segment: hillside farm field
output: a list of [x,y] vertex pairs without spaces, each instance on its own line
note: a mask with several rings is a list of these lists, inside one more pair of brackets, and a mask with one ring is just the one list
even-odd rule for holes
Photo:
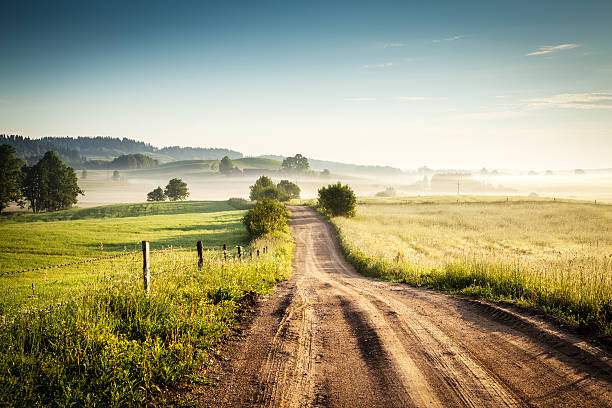
[[579,323],[591,330],[611,333],[612,305],[612,206],[574,201],[488,197],[415,197],[390,199],[364,199],[357,204],[357,217],[350,219],[338,217],[332,220],[338,229],[343,249],[349,260],[362,272],[372,276],[497,300],[506,300],[540,307],[550,314]]
[[[259,294],[268,294],[276,283],[287,278],[291,269],[292,245],[289,235],[281,234],[248,242],[246,232],[240,221],[246,211],[233,209],[227,202],[179,202],[175,203],[142,203],[69,210],[55,213],[11,215],[0,220],[1,254],[0,289],[0,406],[142,406],[154,400],[161,406],[167,403],[160,391],[179,382],[207,382],[205,367],[215,353],[214,346],[228,335],[246,301]],[[143,289],[141,240],[150,240],[152,280],[149,295]],[[62,267],[6,274],[13,271],[118,255],[118,257]],[[248,252],[268,248],[267,254],[235,260],[235,245],[243,245]],[[197,240],[203,241],[205,251],[203,265],[198,268],[195,246]],[[228,246],[228,257],[225,261],[221,248],[224,243]]]

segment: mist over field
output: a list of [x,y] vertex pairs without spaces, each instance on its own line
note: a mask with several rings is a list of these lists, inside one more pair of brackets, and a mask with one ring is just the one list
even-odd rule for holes
[[[310,176],[286,174],[277,171],[261,172],[277,182],[283,179],[288,179],[298,184],[302,190],[301,198],[308,199],[316,198],[318,189],[336,181],[350,184],[358,196],[364,197],[382,195],[390,187],[394,189],[393,196],[442,195],[457,195],[457,186],[460,195],[539,196],[606,202],[612,202],[612,171],[587,172],[583,175],[577,175],[572,171],[563,171],[548,175],[543,172],[531,175],[524,171],[504,171],[497,175],[482,175],[479,170],[472,172],[467,171],[457,172],[440,171],[426,174],[415,170],[392,176],[337,174],[326,176]],[[188,183],[190,193],[189,200],[226,200],[233,197],[248,199],[250,187],[260,175],[224,176],[219,174],[195,175],[178,171],[165,174],[146,175],[135,171],[121,171],[121,180],[111,180],[112,171],[90,170],[86,179],[78,180],[86,195],[79,199],[78,207],[85,207],[126,202],[143,202],[146,198],[146,194],[158,186],[164,187],[170,178],[179,177]],[[447,176],[441,181],[432,178],[435,174]],[[426,176],[428,181],[423,181]]]

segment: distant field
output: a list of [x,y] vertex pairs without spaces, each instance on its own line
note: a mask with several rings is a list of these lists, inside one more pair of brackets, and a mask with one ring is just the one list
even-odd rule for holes
[[355,219],[334,218],[333,222],[339,229],[344,248],[350,260],[363,272],[379,277],[494,299],[505,299],[538,306],[553,314],[609,331],[612,317],[612,206],[564,200],[520,198],[478,197],[452,197],[414,197],[407,198],[359,200]]

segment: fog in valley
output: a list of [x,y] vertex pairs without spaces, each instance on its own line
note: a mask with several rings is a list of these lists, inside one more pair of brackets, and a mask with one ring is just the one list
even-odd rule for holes
[[350,185],[359,197],[380,197],[432,195],[482,195],[550,197],[607,202],[612,202],[612,170],[585,170],[583,175],[572,171],[548,171],[538,172],[503,170],[441,170],[421,169],[390,175],[351,174],[332,173],[326,176],[315,171],[308,175],[290,174],[277,170],[262,170],[239,176],[225,176],[218,173],[194,173],[177,171],[155,172],[136,170],[121,170],[119,180],[112,180],[112,171],[100,170],[89,170],[85,179],[79,178],[79,184],[86,194],[79,199],[78,207],[88,207],[100,205],[145,201],[148,192],[159,186],[164,187],[171,178],[178,177],[187,182],[191,200],[224,200],[234,197],[249,199],[249,188],[259,176],[266,175],[276,183],[285,178],[299,184],[302,199],[316,198],[320,187],[339,181]]

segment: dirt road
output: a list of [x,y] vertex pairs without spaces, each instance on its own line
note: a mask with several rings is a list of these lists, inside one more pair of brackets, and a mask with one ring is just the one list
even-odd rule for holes
[[446,406],[493,407],[535,406],[540,407],[597,407],[612,406],[612,365],[609,354],[534,317],[522,316],[511,310],[432,291],[365,278],[344,261],[330,227],[311,209],[293,206],[292,229],[296,239],[294,273],[289,281],[279,285],[274,296],[267,299],[240,338],[233,342],[229,360],[218,368],[220,383],[216,388],[202,388],[197,396],[203,406],[228,407],[256,406],[285,407],[329,406],[334,407],[437,407]]

